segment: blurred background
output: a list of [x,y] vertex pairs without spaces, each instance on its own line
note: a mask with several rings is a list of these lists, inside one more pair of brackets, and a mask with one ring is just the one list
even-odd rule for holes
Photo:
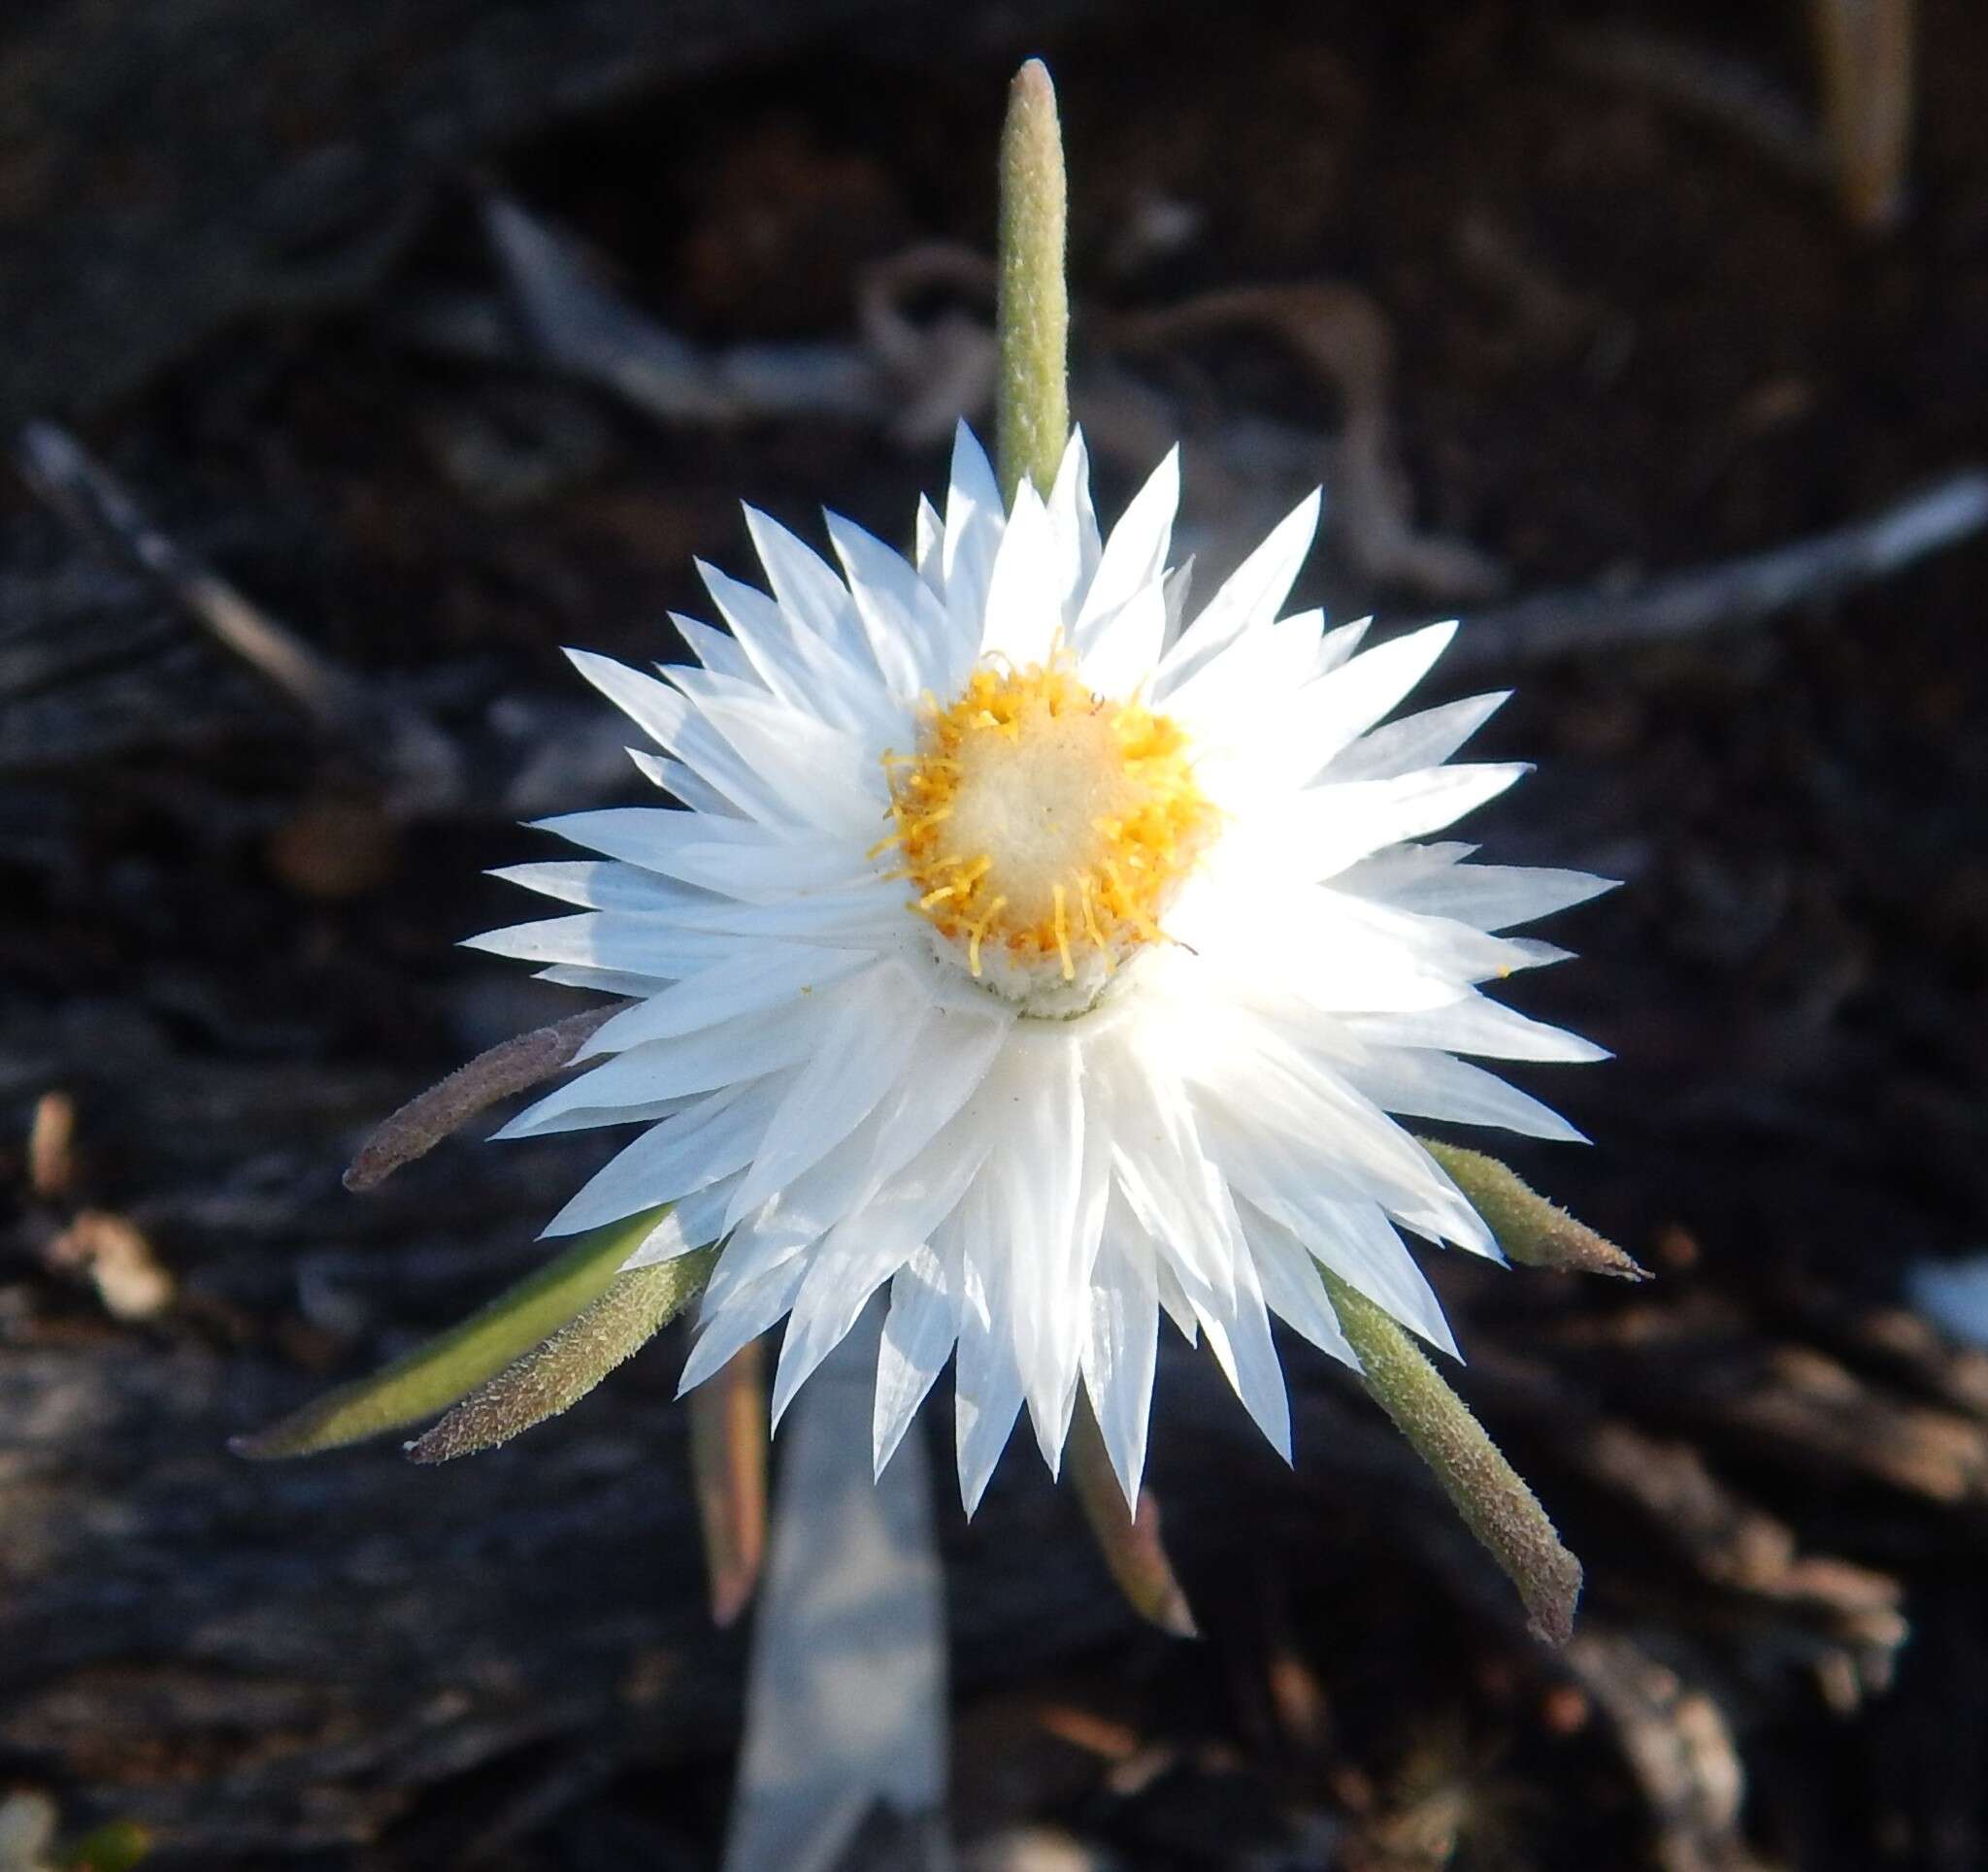
[[558,646],[679,658],[668,610],[701,611],[692,554],[747,573],[742,495],[813,535],[825,502],[902,544],[957,415],[985,413],[995,131],[1014,62],[1041,51],[1060,82],[1073,182],[1076,392],[1109,512],[1180,436],[1189,546],[1208,576],[1319,480],[1329,522],[1300,596],[1392,623],[1468,619],[1431,696],[1518,687],[1478,745],[1541,770],[1474,829],[1497,856],[1628,879],[1549,932],[1584,955],[1510,997],[1616,1049],[1616,1064],[1535,1084],[1600,1141],[1511,1160],[1654,1270],[1646,1287],[1432,1262],[1471,1362],[1458,1379],[1589,1568],[1576,1640],[1548,1652],[1409,1455],[1342,1373],[1295,1346],[1296,1474],[1264,1449],[1210,1364],[1176,1344],[1163,1358],[1151,1480],[1203,1641],[1149,1631],[1117,1599],[1070,1498],[1016,1446],[970,1528],[944,1487],[957,1838],[978,1868],[1661,1868],[1661,1872],[1988,1866],[1988,1357],[1970,1347],[1988,1239],[1988,715],[1980,594],[1988,566],[1988,14],[1965,0],[1789,0],[1739,9],[1676,0],[1233,1],[1027,0],[942,9],[914,0],[15,0],[0,22],[0,1778],[71,1842],[114,1822],[147,1827],[157,1867],[562,1872],[715,1864],[738,1739],[747,1627],[710,1623],[669,1335],[559,1423],[477,1461],[415,1471],[386,1443],[282,1468],[239,1463],[224,1443],[450,1322],[533,1265],[535,1231],[611,1143],[447,1144],[367,1199],[339,1180],[368,1124],[478,1049],[580,1003],[452,943],[533,912],[482,870],[550,852],[518,820],[640,795],[618,726],[567,671]]

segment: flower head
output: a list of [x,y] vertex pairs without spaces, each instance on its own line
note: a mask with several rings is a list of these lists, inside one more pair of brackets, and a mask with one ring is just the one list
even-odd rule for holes
[[702,569],[726,632],[678,619],[701,665],[644,674],[589,654],[575,663],[664,750],[634,758],[680,805],[581,812],[544,823],[597,858],[526,865],[502,873],[580,911],[493,933],[473,945],[544,964],[548,978],[629,997],[585,1048],[593,1067],[528,1108],[500,1136],[638,1122],[646,1128],[555,1217],[548,1233],[574,1233],[673,1202],[629,1264],[661,1261],[723,1239],[683,1382],[693,1386],[784,1315],[775,1416],[883,1284],[891,1289],[874,1413],[879,1469],[948,1357],[955,1357],[960,1486],[974,1506],[1023,1405],[1053,1468],[1083,1385],[1129,1499],[1143,1465],[1160,1313],[1209,1343],[1251,1416],[1288,1458],[1290,1422],[1270,1315],[1351,1364],[1320,1266],[1441,1349],[1456,1348],[1401,1231],[1495,1258],[1492,1234],[1445,1170],[1390,1114],[1576,1136],[1547,1108],[1458,1056],[1574,1062],[1602,1051],[1489,1000],[1481,987],[1563,952],[1502,933],[1606,888],[1584,873],[1472,865],[1469,845],[1420,842],[1517,779],[1519,766],[1444,764],[1503,698],[1483,696],[1381,724],[1433,664],[1455,627],[1433,626],[1361,653],[1363,627],[1278,614],[1315,531],[1316,497],[1286,518],[1181,629],[1185,576],[1167,568],[1178,470],[1166,459],[1106,540],[1094,522],[1082,439],[1073,439],[1046,500],[1024,478],[1007,511],[979,445],[961,429],[944,515],[921,504],[914,563],[831,516],[840,574],[772,520],[747,511],[771,595]]

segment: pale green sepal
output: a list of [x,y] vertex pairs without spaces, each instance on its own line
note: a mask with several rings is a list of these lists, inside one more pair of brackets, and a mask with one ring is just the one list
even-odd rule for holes
[[1633,1280],[1648,1279],[1648,1272],[1620,1248],[1532,1189],[1502,1161],[1479,1152],[1427,1138],[1418,1140],[1445,1170],[1489,1228],[1508,1259],[1521,1264],[1562,1271],[1581,1271]]
[[235,1454],[257,1460],[308,1455],[344,1446],[436,1416],[573,1320],[606,1292],[621,1265],[668,1210],[662,1207],[581,1235],[573,1246],[449,1330],[420,1346],[373,1374],[325,1395],[267,1429],[230,1441]]
[[[703,1291],[718,1254],[713,1247],[617,1273],[602,1294],[543,1344],[516,1359],[452,1409],[438,1425],[407,1448],[412,1461],[436,1463],[499,1445],[580,1399]],[[624,1253],[636,1244],[626,1239]]]

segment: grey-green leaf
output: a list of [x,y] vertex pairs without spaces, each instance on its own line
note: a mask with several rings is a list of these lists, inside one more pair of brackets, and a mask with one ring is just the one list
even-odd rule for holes
[[1590,1272],[1633,1280],[1648,1279],[1648,1272],[1620,1248],[1532,1189],[1502,1161],[1476,1151],[1427,1138],[1418,1140],[1445,1170],[1491,1230],[1505,1253],[1516,1264],[1557,1270]]
[[434,1417],[574,1319],[606,1292],[621,1264],[667,1211],[657,1209],[580,1236],[570,1249],[454,1328],[373,1374],[323,1396],[267,1429],[230,1442],[238,1455],[259,1460],[308,1455],[344,1446]]
[[1581,1564],[1564,1546],[1540,1502],[1453,1391],[1390,1315],[1326,1269],[1320,1269],[1341,1327],[1360,1360],[1366,1387],[1433,1471],[1468,1526],[1516,1586],[1535,1634],[1556,1645],[1568,1641],[1582,1581]]
[[415,1462],[436,1463],[499,1445],[580,1399],[701,1293],[716,1261],[715,1247],[616,1274],[600,1297],[540,1346],[508,1365],[455,1407],[440,1424],[408,1447]]

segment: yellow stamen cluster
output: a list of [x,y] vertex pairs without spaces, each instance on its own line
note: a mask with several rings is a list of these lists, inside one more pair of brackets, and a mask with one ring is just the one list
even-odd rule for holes
[[1080,974],[1110,973],[1139,946],[1160,938],[1160,915],[1209,838],[1217,816],[1196,785],[1181,730],[1139,704],[1104,702],[1081,684],[1066,652],[1045,663],[1017,670],[977,669],[956,700],[944,706],[927,696],[917,753],[885,756],[896,831],[876,849],[897,846],[900,873],[913,882],[915,907],[960,953],[977,979],[998,962],[1000,974],[1076,982]]

